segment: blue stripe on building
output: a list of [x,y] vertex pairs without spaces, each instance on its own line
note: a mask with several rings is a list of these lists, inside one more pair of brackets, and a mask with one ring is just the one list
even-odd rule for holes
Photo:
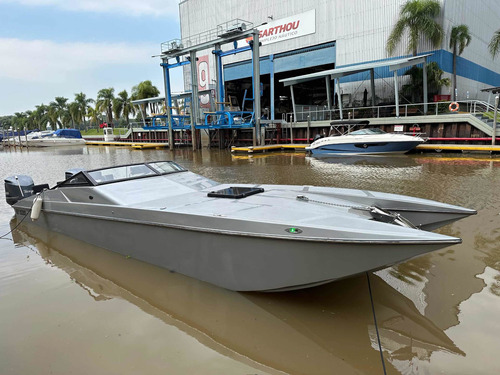
[[[493,71],[460,56],[457,56],[457,75],[471,80],[480,82],[486,85],[496,86],[500,86],[500,74]],[[438,63],[441,69],[445,72],[452,74],[453,70],[453,55],[450,51],[442,50],[432,51],[433,55],[428,58],[429,62],[434,61]],[[364,72],[341,78],[340,82],[342,83],[363,81],[369,79],[369,72],[364,73]],[[388,67],[383,67],[375,69],[375,78],[393,78],[393,72],[390,72]],[[388,61],[400,58],[400,57],[399,57],[370,61],[375,62]],[[410,68],[407,68],[398,70],[398,75],[403,75]],[[351,64],[349,65],[337,66],[338,68],[358,65],[360,64]]]
[[[336,62],[336,51],[335,42],[331,42],[320,45],[282,53],[276,54],[273,60],[266,56],[260,58],[261,75],[270,74],[273,69],[275,73],[297,70]],[[457,55],[457,75],[462,77],[488,85],[495,86],[500,86],[500,74],[464,58]],[[224,80],[228,81],[252,77],[252,65],[251,60],[245,60],[240,62],[224,65]],[[453,66],[453,56],[451,52],[442,49],[425,53],[433,53],[428,59],[429,62],[433,61],[437,62],[443,71],[452,74]],[[341,83],[366,81],[370,79],[369,72],[363,72],[341,78]],[[375,78],[392,78],[393,74],[388,67],[375,68]],[[376,60],[369,62],[380,62],[393,60],[401,58],[401,56],[384,59]],[[398,70],[398,75],[404,75],[408,68]],[[358,65],[360,64],[347,64],[349,65],[335,66],[338,68]]]

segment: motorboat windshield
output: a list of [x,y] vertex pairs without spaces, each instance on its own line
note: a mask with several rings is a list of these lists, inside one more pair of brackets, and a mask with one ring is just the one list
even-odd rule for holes
[[133,164],[120,166],[109,168],[105,168],[88,171],[82,171],[74,175],[57,185],[58,187],[77,186],[92,186],[124,181],[140,178],[156,176],[186,171],[188,171],[176,163],[171,161],[161,161],[155,162]]
[[382,130],[378,128],[365,128],[367,129],[362,129],[351,132],[350,135],[373,135],[388,134]]

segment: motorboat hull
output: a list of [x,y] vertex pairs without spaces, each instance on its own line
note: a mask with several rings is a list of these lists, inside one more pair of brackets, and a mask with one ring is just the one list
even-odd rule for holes
[[[406,243],[398,242],[376,243],[346,242],[298,241],[292,240],[210,232],[176,228],[156,223],[142,223],[136,218],[105,218],[95,215],[52,212],[45,210],[35,224],[41,226],[109,250],[149,263],[228,289],[238,291],[281,291],[299,289],[320,285],[361,273],[380,269],[450,245],[460,243],[459,239],[450,237],[446,240],[424,243]],[[19,220],[25,215],[25,211],[16,209]]]
[[[27,142],[28,147],[45,147],[66,146],[82,146],[86,144],[85,140],[81,138],[67,138],[45,137],[47,138],[32,139]],[[24,141],[23,144],[27,144]]]
[[30,176],[18,175],[5,178],[6,200],[13,207],[19,220],[24,220],[29,215],[37,225],[148,263],[232,290],[241,291],[279,291],[306,288],[389,266],[444,247],[460,243],[461,239],[422,230],[441,226],[446,223],[477,213],[473,210],[438,202],[400,195],[360,190],[294,185],[233,185],[221,184],[186,170],[172,162],[149,162],[87,171],[70,170],[67,179],[49,190],[46,185],[35,185]]
[[364,141],[366,142],[342,143],[334,143],[326,144],[316,148],[306,148],[313,154],[319,155],[326,154],[330,155],[333,154],[351,155],[364,154],[402,154],[411,150],[421,143],[421,141],[416,141],[380,142],[376,141],[374,142]]

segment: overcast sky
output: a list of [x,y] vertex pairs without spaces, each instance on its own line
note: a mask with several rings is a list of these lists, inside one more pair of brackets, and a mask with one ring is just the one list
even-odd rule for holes
[[[180,37],[178,13],[178,0],[0,0],[0,116],[33,109],[37,104],[47,104],[57,96],[68,97],[72,102],[75,93],[84,92],[87,96],[95,99],[98,91],[103,88],[113,87],[117,93],[125,88],[130,94],[131,87],[144,80],[151,80],[160,90],[163,96],[163,74],[159,64],[161,60],[150,56],[159,54],[161,42]],[[182,91],[182,69],[174,69],[172,76],[173,91]]]

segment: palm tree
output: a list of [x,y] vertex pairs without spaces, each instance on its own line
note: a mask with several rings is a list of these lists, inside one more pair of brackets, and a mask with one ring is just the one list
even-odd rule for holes
[[34,114],[35,122],[35,127],[42,130],[44,124],[45,126],[48,121],[48,108],[46,105],[42,104],[41,105],[37,105],[35,111],[34,110],[35,116]]
[[63,112],[60,119],[63,127],[65,128],[69,127],[69,126],[72,121],[73,120],[69,110],[67,109],[63,111]]
[[91,125],[93,123],[95,123],[97,128],[99,129],[98,127],[100,119],[100,113],[98,109],[96,104],[96,108],[89,106],[87,110],[87,116],[89,117]]
[[30,130],[34,128],[35,120],[35,112],[30,110],[28,110],[26,111],[25,112],[26,117],[25,122],[25,127]]
[[405,31],[407,30],[409,34],[408,51],[416,57],[419,39],[423,36],[430,40],[433,46],[437,48],[440,44],[443,36],[443,30],[441,26],[435,19],[440,14],[441,8],[439,1],[435,0],[408,0],[402,7],[400,13],[400,17],[393,29],[388,39],[386,48],[389,54],[393,54]]
[[412,102],[428,101],[433,95],[437,94],[442,86],[449,87],[451,82],[449,78],[441,78],[444,73],[437,62],[431,62],[427,64],[428,88],[428,98],[423,98],[423,68],[413,66],[404,74],[410,76],[410,82],[402,87],[402,91],[404,95],[411,95],[412,99]]
[[[149,98],[156,97],[160,94],[160,91],[154,86],[150,80],[148,80],[141,82],[132,88],[132,92],[131,99],[134,100],[145,99]],[[146,105],[142,103],[141,107],[141,111],[145,119],[146,116]]]
[[456,65],[457,55],[461,55],[466,47],[470,44],[471,40],[471,36],[467,25],[459,25],[453,27],[451,31],[450,40],[450,48],[453,52],[453,65],[452,88],[452,100],[455,101],[456,99],[456,74],[457,76]]
[[47,115],[49,123],[53,128],[54,129],[58,128],[57,127],[58,121],[58,117],[59,117],[57,109],[53,102],[51,102],[48,108]]
[[116,118],[120,118],[122,116],[126,118],[127,127],[129,124],[129,114],[135,115],[135,109],[131,103],[131,99],[128,95],[127,91],[124,90],[118,93],[118,97],[114,99],[113,104],[113,110]]
[[54,102],[50,102],[50,106],[53,106],[56,110],[58,119],[60,124],[62,124],[62,118],[67,108],[67,103],[68,99],[63,97],[56,97]]
[[90,98],[87,98],[86,96],[83,92],[79,92],[81,93],[75,94],[75,101],[79,106],[79,110],[82,115],[83,119],[83,122],[85,122],[85,118],[88,108],[90,108],[90,104],[95,102],[94,101],[94,100]]
[[27,118],[27,117],[26,113],[22,112],[16,112],[15,111],[13,120],[12,122],[15,128],[21,130],[24,128]]
[[96,105],[96,109],[101,112],[106,112],[107,116],[108,125],[112,125],[113,118],[113,114],[112,107],[114,96],[114,88],[108,88],[106,89],[102,89],[98,92]]
[[488,47],[489,51],[493,58],[495,58],[500,51],[500,30],[499,28],[494,34],[490,42]]
[[75,101],[75,102],[70,103],[68,106],[68,112],[70,116],[72,124],[72,127],[75,127],[75,123],[78,123],[80,129],[80,125],[82,121],[83,115],[80,108],[80,104]]

